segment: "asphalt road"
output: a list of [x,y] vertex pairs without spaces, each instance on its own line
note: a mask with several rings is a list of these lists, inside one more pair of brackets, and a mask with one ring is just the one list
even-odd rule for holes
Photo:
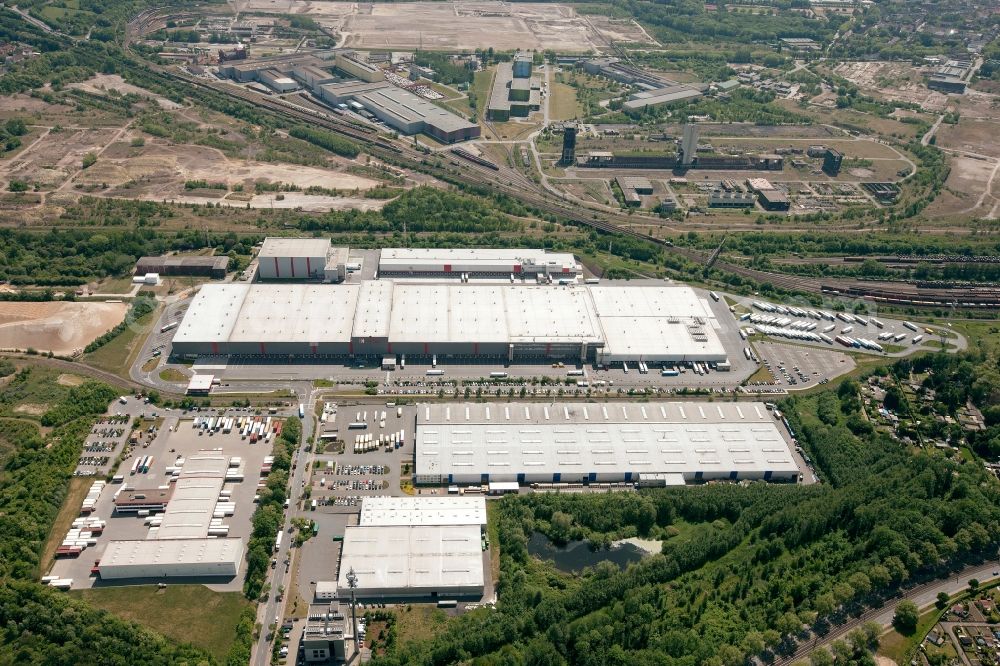
[[896,606],[904,599],[911,600],[921,609],[934,604],[938,593],[943,592],[953,595],[967,589],[969,579],[976,579],[984,583],[1000,578],[996,573],[1000,570],[1000,561],[995,560],[978,565],[972,565],[946,579],[934,580],[911,589],[900,597],[889,600],[881,607],[867,611],[861,616],[834,628],[827,634],[817,639],[811,638],[802,644],[794,654],[773,661],[773,666],[783,666],[794,663],[805,658],[818,647],[826,645],[847,635],[850,631],[866,622],[873,621],[885,628],[891,627]]
[[[269,580],[271,587],[265,602],[258,606],[258,620],[263,626],[260,640],[255,644],[250,663],[254,666],[266,666],[270,663],[271,643],[267,639],[271,623],[276,622],[282,617],[287,597],[283,597],[281,601],[277,599],[279,587],[283,586],[286,591],[290,588],[291,570],[287,573],[283,562],[292,556],[290,545],[292,535],[289,531],[293,517],[306,517],[306,512],[298,508],[298,504],[295,500],[299,495],[298,491],[306,477],[306,469],[311,468],[314,456],[314,452],[305,453],[301,443],[294,460],[294,468],[290,477],[289,496],[292,500],[291,508],[286,511],[283,525],[284,535],[279,551],[271,556],[277,559],[278,564],[271,572]],[[306,442],[314,434],[314,410],[316,395],[307,388],[299,387],[299,402],[305,405],[305,417],[302,421],[302,443]],[[281,633],[277,629],[271,638],[276,638]]]

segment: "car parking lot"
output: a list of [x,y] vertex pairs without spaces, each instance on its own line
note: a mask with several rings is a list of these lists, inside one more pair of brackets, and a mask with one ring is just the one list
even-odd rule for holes
[[86,438],[77,466],[74,472],[74,476],[87,476],[104,477],[110,469],[119,453],[124,449],[132,431],[132,416],[124,413],[120,415],[114,414],[103,417],[97,421]]
[[773,375],[775,385],[791,390],[808,388],[825,383],[834,378],[854,370],[855,362],[850,355],[838,351],[765,341],[753,344],[756,352],[762,363]]

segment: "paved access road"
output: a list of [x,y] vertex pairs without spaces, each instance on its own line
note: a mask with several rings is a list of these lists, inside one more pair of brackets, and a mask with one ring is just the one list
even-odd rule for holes
[[833,642],[844,637],[852,630],[869,621],[876,622],[884,628],[891,626],[896,606],[904,599],[912,601],[921,609],[934,604],[938,593],[943,592],[953,595],[967,589],[969,579],[976,579],[983,583],[1000,578],[1000,561],[995,560],[977,565],[971,565],[946,579],[933,580],[906,591],[902,596],[889,600],[881,607],[869,610],[861,616],[834,628],[827,634],[815,641],[811,639],[803,644],[790,656],[779,658],[773,662],[773,666],[784,666],[805,658],[816,648]]
[[[255,644],[250,664],[254,666],[266,666],[270,664],[271,644],[267,639],[271,623],[279,621],[282,616],[287,597],[283,596],[280,602],[277,597],[279,587],[284,587],[286,591],[290,588],[291,576],[291,566],[286,574],[285,560],[290,560],[292,554],[290,545],[293,536],[289,531],[293,517],[305,517],[306,513],[299,508],[296,500],[307,469],[312,467],[314,452],[304,453],[301,442],[306,442],[314,434],[315,408],[316,394],[304,386],[298,386],[299,403],[305,404],[305,416],[302,420],[302,437],[299,448],[293,458],[293,467],[288,490],[292,508],[286,510],[283,525],[284,535],[280,549],[271,556],[279,562],[271,572],[269,580],[271,586],[266,601],[258,606],[258,621],[262,623],[261,639]],[[273,633],[272,638],[276,640],[280,633],[280,626]]]

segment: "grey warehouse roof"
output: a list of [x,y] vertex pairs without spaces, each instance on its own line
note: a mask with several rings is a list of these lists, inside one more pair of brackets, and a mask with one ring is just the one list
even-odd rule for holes
[[416,428],[416,474],[419,478],[489,474],[490,481],[515,480],[520,473],[535,475],[559,473],[577,478],[593,473],[601,475],[668,472],[693,474],[776,472],[793,475],[798,470],[790,450],[775,421],[762,403],[602,403],[419,405]]

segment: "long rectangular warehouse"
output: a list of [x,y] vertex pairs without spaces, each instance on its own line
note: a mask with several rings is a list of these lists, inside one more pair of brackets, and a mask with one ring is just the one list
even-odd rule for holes
[[385,248],[380,252],[379,273],[380,277],[403,276],[420,276],[467,273],[478,276],[490,275],[504,277],[511,274],[522,276],[552,275],[558,277],[574,277],[582,271],[582,267],[571,253],[553,253],[536,249],[423,248]]
[[503,481],[523,483],[572,482],[637,482],[640,474],[681,473],[686,481],[763,479],[793,481],[800,473],[778,423],[762,403],[712,403],[678,402],[625,404],[613,403],[497,404],[419,405],[416,424],[416,482],[423,484],[462,483],[476,484]]
[[99,567],[101,579],[184,577],[217,576],[231,578],[237,575],[243,555],[243,538],[203,538],[197,539],[110,541],[101,558]]
[[506,284],[420,283],[379,280],[339,285],[301,284],[205,284],[190,304],[173,340],[173,354],[184,357],[203,355],[377,357],[402,353],[415,360],[435,355],[440,359],[495,359],[502,362],[539,362],[553,359],[605,363],[642,360],[647,362],[724,361],[728,355],[716,331],[719,325],[705,299],[686,286],[585,285],[563,286]]
[[340,590],[348,590],[347,574],[352,569],[357,577],[356,595],[360,598],[455,597],[481,597],[484,589],[484,567],[480,525],[419,526],[346,526],[344,534],[338,584]]

